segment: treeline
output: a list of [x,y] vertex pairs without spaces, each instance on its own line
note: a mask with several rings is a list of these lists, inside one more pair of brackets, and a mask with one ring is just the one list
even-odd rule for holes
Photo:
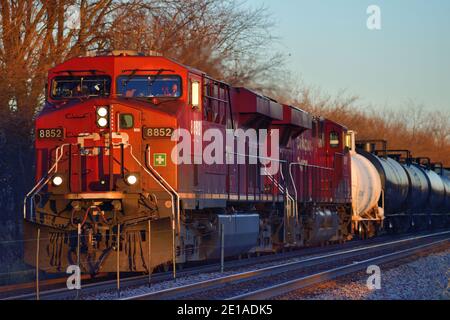
[[429,156],[450,166],[449,113],[425,112],[419,107],[394,112],[375,108],[363,108],[357,105],[358,99],[341,97],[333,99],[313,94],[312,90],[306,89],[294,90],[283,67],[283,55],[274,50],[273,20],[269,12],[263,7],[249,7],[245,1],[234,0],[5,0],[0,2],[0,204],[3,218],[20,219],[21,204],[23,196],[33,183],[33,119],[43,104],[45,83],[48,69],[57,64],[72,57],[116,49],[127,49],[149,54],[154,51],[202,70],[213,76],[238,86],[244,85],[263,92],[284,102],[289,102],[318,115],[322,115],[344,124],[358,132],[360,138],[383,138],[389,141],[391,148],[409,148],[418,156]]
[[240,0],[23,0],[0,0],[0,216],[0,240],[10,237],[20,238],[22,204],[24,196],[34,185],[33,119],[43,105],[45,84],[48,70],[55,65],[73,57],[112,50],[134,50],[147,54],[155,51],[180,62],[198,68],[219,79],[225,79],[236,85],[247,85],[261,89],[282,64],[282,55],[273,52],[272,19],[264,7],[249,7]]
[[363,106],[357,97],[345,95],[344,92],[334,97],[323,94],[319,91],[306,87],[287,92],[288,102],[314,114],[329,118],[348,127],[348,128],[357,132],[357,139],[363,140],[378,139],[388,140],[388,149],[409,149],[414,157],[429,157],[434,163],[442,162],[446,167],[450,167],[450,108],[445,110],[433,110],[417,104],[412,100],[394,110],[387,108],[381,108],[373,106]]

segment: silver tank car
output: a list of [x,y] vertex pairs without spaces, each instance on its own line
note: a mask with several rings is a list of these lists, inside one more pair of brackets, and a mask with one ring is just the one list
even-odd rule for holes
[[365,151],[359,150],[359,153],[370,161],[377,170],[381,180],[381,183],[384,194],[384,212],[385,216],[393,215],[403,213],[408,196],[410,183],[406,171],[400,163],[389,157],[384,158]]
[[409,213],[424,213],[427,208],[427,204],[429,196],[430,190],[429,182],[425,170],[414,164],[409,163],[405,164],[402,164],[408,176],[410,185],[408,198],[405,205],[405,210]]
[[450,178],[447,178],[449,177],[442,175],[444,176],[441,176],[442,179],[444,184],[446,196],[445,199],[442,209],[442,212],[446,213],[450,213]]
[[[412,159],[408,150],[387,150],[377,151],[384,156],[379,156],[375,153],[370,152],[371,147],[363,146],[369,150],[358,150],[359,153],[370,161],[377,170],[381,180],[382,189],[385,195],[384,202],[384,211],[386,224],[391,229],[402,232],[412,228],[437,227],[441,227],[445,220],[437,217],[443,213],[449,213],[450,206],[450,199],[448,198],[450,187],[450,179],[431,170],[432,166],[428,158],[422,158]],[[406,158],[401,158],[398,152],[407,152]],[[428,161],[427,165],[422,164],[424,159]],[[391,154],[391,152],[396,152],[396,154]]]
[[347,132],[351,137],[352,142],[350,151],[351,159],[351,174],[352,196],[352,224],[353,230],[361,236],[364,233],[368,235],[373,235],[378,230],[384,219],[384,210],[382,207],[382,189],[381,180],[376,168],[368,159],[359,154],[355,150],[354,139],[355,133],[351,131]]
[[[358,217],[362,218],[366,217],[369,212],[373,210],[378,210],[378,203],[382,193],[381,180],[376,169],[371,162],[362,156],[356,153],[352,153],[351,157],[352,165],[351,163],[352,175],[352,184],[353,214]],[[380,211],[380,217],[384,216]]]
[[425,169],[426,174],[429,182],[430,188],[430,194],[428,204],[428,208],[431,213],[437,213],[441,209],[444,204],[445,200],[445,188],[444,183],[441,177],[435,172],[431,170]]

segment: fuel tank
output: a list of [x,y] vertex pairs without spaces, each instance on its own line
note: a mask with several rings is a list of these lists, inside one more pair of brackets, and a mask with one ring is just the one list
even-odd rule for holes
[[317,209],[312,216],[308,222],[309,233],[306,238],[309,245],[315,245],[323,243],[327,241],[335,241],[338,234],[339,228],[339,219],[337,211],[326,209]]
[[218,217],[216,226],[217,232],[211,234],[211,238],[209,241],[205,241],[205,250],[204,254],[210,259],[217,259],[221,257],[221,240],[219,231],[220,225],[224,225],[224,252],[225,256],[236,256],[247,252],[257,245],[258,241],[260,226],[260,218],[259,214],[246,213],[242,212],[231,215],[218,215]]
[[409,183],[408,176],[402,165],[398,162],[391,158],[385,158],[379,157],[371,153],[360,150],[357,152],[369,160],[377,170],[381,180],[381,185],[384,192],[385,216],[387,216],[404,212],[404,207],[407,200],[409,189]]
[[427,203],[429,198],[430,188],[427,176],[425,170],[414,164],[407,164],[402,164],[408,176],[409,182],[409,193],[408,198],[405,205],[405,209],[410,213],[423,213],[427,207]]
[[381,195],[382,189],[380,176],[375,167],[368,159],[357,153],[352,153],[351,158],[351,166],[352,200],[353,211],[354,215],[360,216],[366,213],[376,207],[378,207],[378,201]]

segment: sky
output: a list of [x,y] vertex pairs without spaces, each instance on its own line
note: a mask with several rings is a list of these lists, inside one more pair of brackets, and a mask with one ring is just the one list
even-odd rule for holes
[[[254,7],[264,5],[269,9],[275,22],[274,34],[280,38],[275,48],[288,55],[287,67],[306,84],[318,88],[329,94],[336,94],[343,90],[348,94],[359,96],[363,104],[386,108],[405,108],[413,102],[418,105],[422,104],[430,110],[450,110],[450,0],[258,0],[248,0],[248,4]],[[366,27],[369,16],[366,11],[370,5],[377,5],[381,11],[381,30],[370,30]]]

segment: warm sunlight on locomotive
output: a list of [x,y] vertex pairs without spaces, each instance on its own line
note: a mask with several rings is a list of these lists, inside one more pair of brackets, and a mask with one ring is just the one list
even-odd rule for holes
[[[150,272],[222,258],[220,227],[226,229],[224,257],[234,257],[282,252],[287,249],[342,243],[355,238],[371,238],[382,232],[402,233],[445,224],[448,219],[450,180],[444,177],[442,166],[426,158],[413,158],[409,152],[390,150],[385,141],[356,141],[356,135],[344,126],[324,117],[316,117],[294,106],[282,103],[245,87],[233,87],[198,70],[161,56],[145,56],[117,52],[97,56],[73,58],[49,70],[46,105],[36,119],[36,184],[25,200],[24,213],[24,233],[30,238],[36,238],[39,229],[43,247],[53,248],[40,253],[39,267],[50,273],[60,272],[61,266],[72,264],[79,257],[82,271],[93,275],[104,271]],[[36,264],[35,249],[28,241],[25,245],[25,261],[31,265]],[[79,232],[83,240],[79,254],[76,241],[63,241]],[[261,143],[255,132],[266,132],[266,138],[278,143]],[[271,171],[266,160],[275,161],[280,170]],[[182,151],[178,152],[177,133],[186,133],[181,137]],[[204,154],[214,155],[216,161],[201,161]],[[221,149],[210,149],[213,143],[225,146]],[[432,209],[434,214],[422,214]]]

